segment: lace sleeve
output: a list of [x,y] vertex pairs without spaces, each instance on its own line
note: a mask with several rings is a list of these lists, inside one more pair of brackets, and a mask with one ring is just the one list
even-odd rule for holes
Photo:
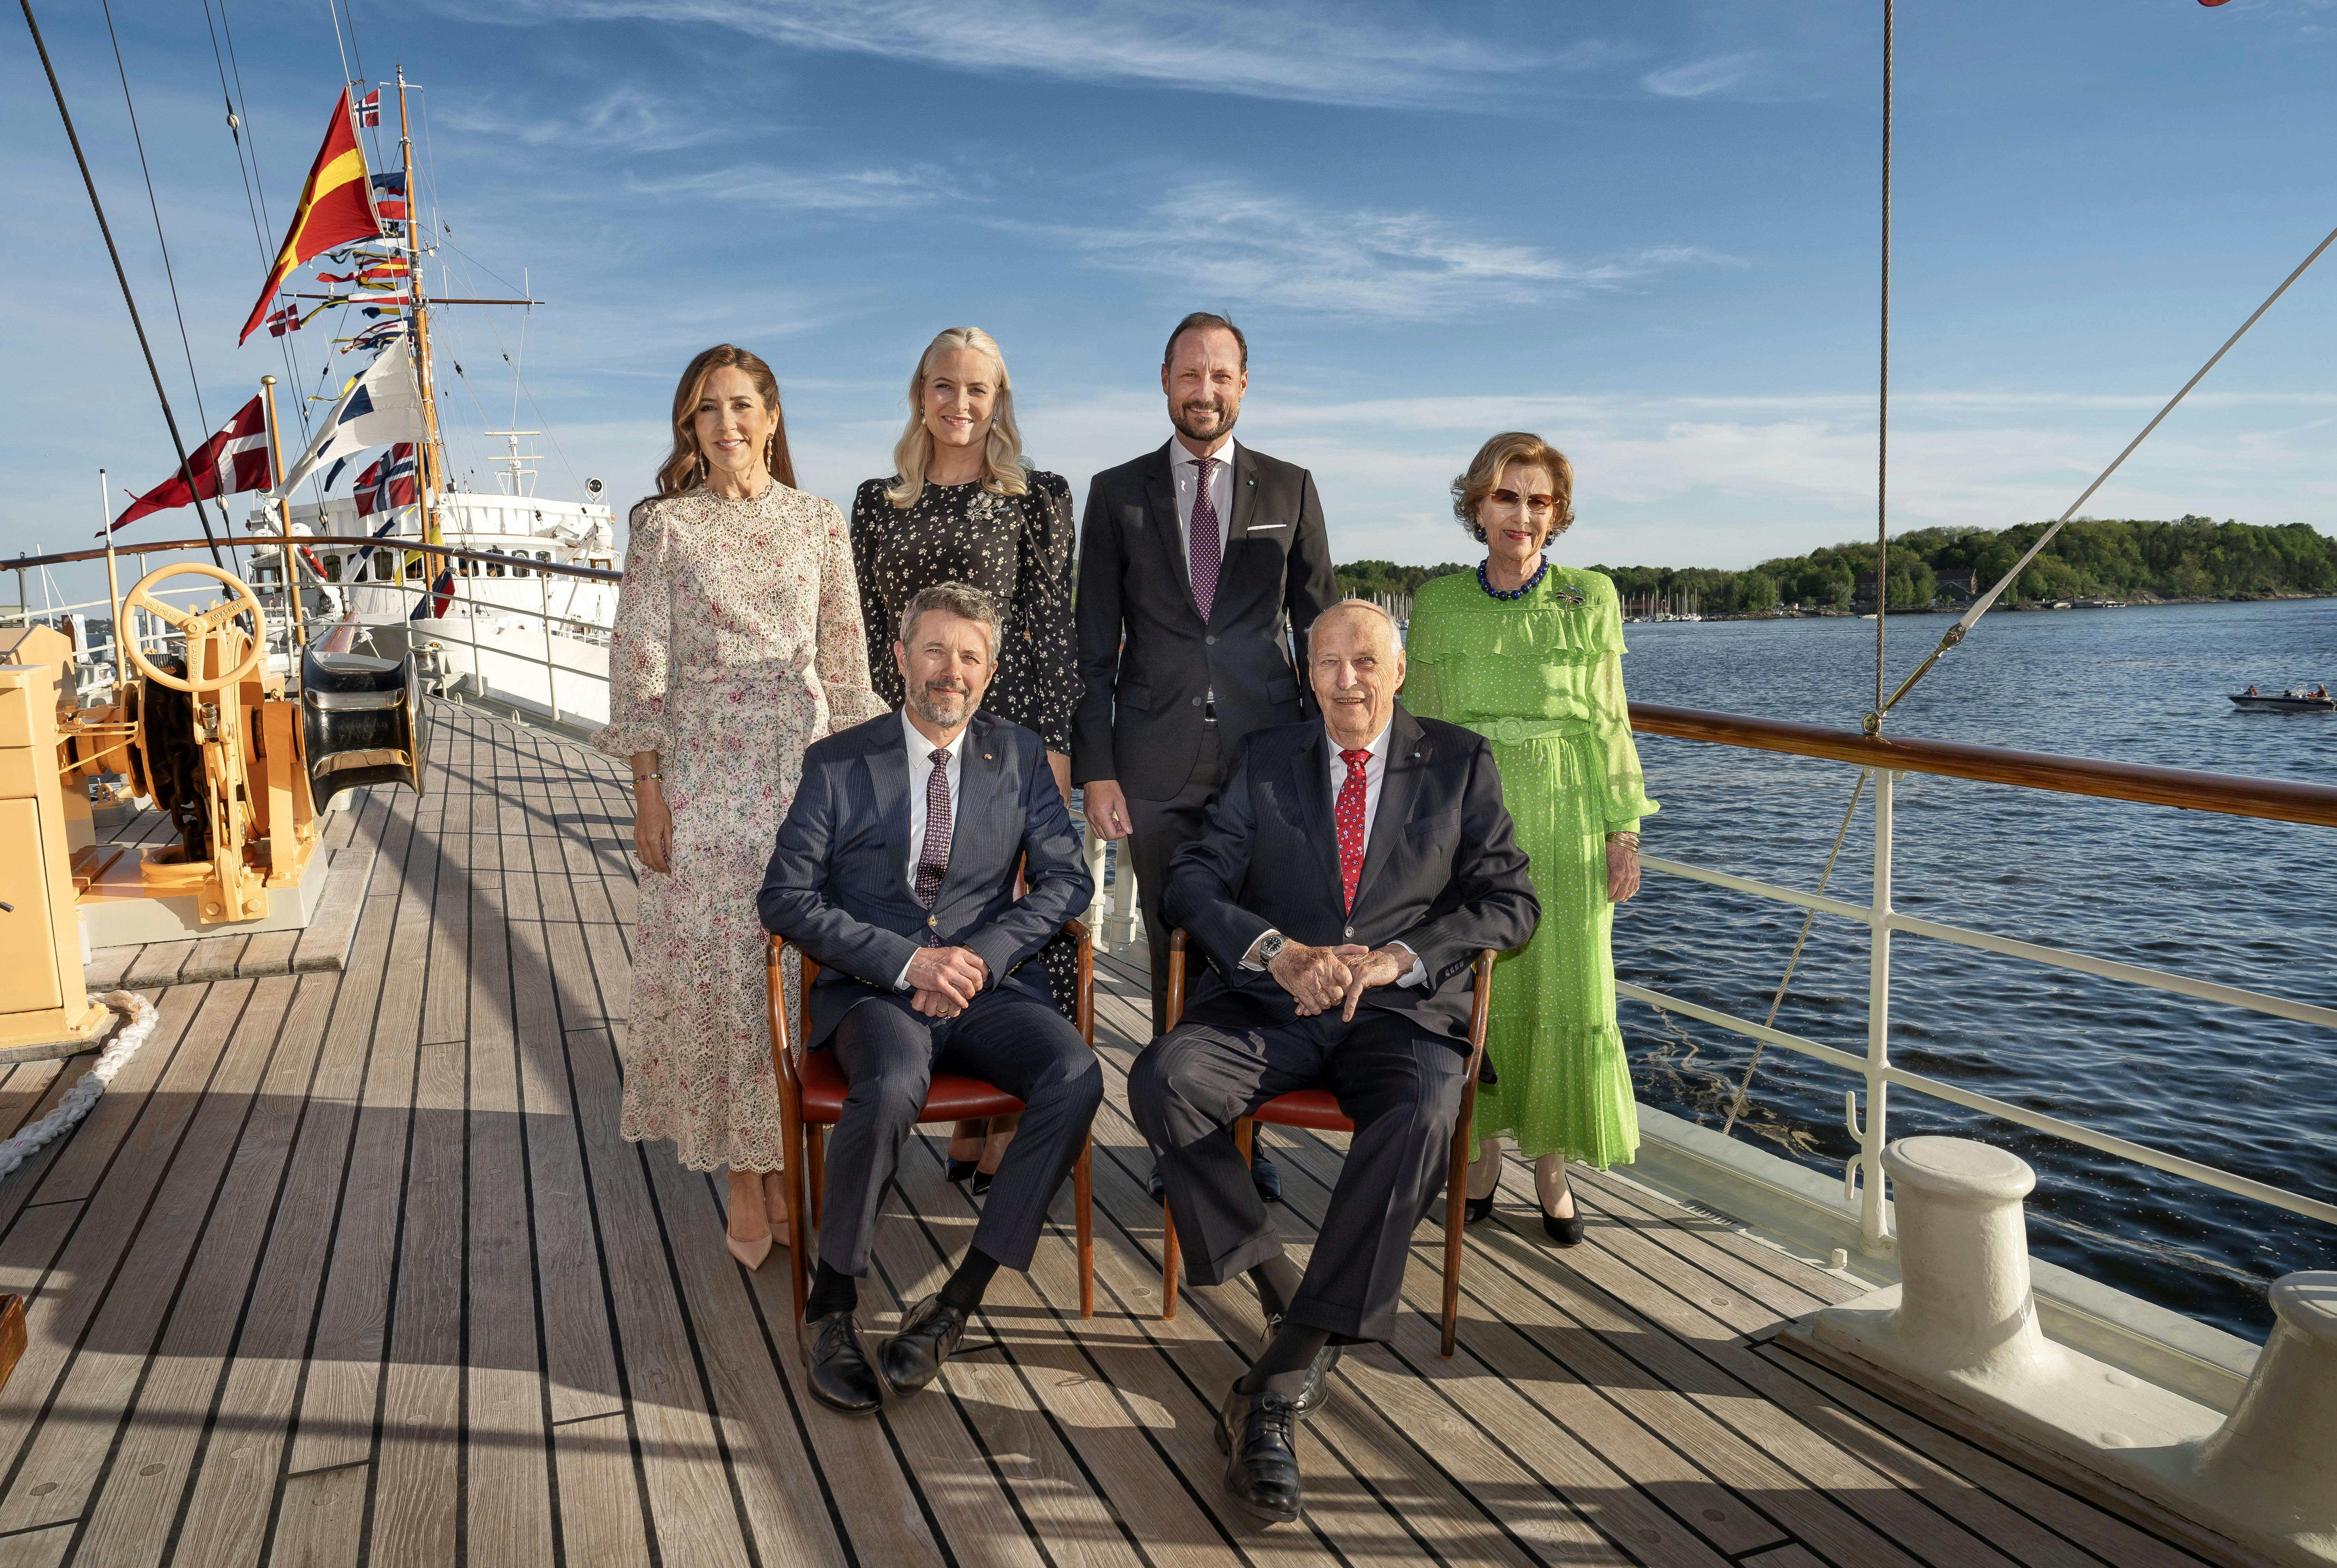
[[815,666],[828,702],[831,734],[886,711],[870,685],[867,640],[861,612],[862,598],[846,523],[831,502],[816,502],[825,515]]
[[665,531],[657,502],[646,501],[635,508],[629,520],[625,569],[612,628],[609,659],[611,723],[592,736],[592,745],[605,754],[625,758],[644,751],[664,752],[670,748],[670,737],[664,708],[671,679],[671,587],[665,565]]

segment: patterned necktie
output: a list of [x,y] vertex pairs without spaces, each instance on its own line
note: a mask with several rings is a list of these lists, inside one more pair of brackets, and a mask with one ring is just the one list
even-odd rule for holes
[[1365,854],[1366,774],[1370,754],[1367,749],[1342,750],[1339,755],[1347,770],[1335,801],[1335,813],[1344,896],[1344,910],[1351,913]]
[[929,754],[931,767],[926,784],[927,818],[915,875],[914,891],[919,903],[929,910],[934,905],[946,872],[952,837],[951,798],[946,771],[949,751],[937,747]]
[[1221,563],[1219,521],[1211,492],[1211,475],[1219,460],[1204,457],[1196,460],[1198,483],[1188,528],[1190,581],[1194,604],[1205,624],[1210,616]]

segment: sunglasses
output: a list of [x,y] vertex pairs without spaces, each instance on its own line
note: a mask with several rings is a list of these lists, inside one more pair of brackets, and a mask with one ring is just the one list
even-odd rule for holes
[[1489,499],[1494,503],[1503,506],[1517,506],[1522,499],[1529,512],[1538,514],[1549,514],[1555,511],[1557,504],[1555,497],[1548,494],[1537,494],[1521,497],[1518,492],[1507,489],[1496,489],[1491,492]]

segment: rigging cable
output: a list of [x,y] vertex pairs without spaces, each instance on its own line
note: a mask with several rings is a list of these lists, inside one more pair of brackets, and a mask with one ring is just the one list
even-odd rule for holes
[[[19,2],[33,37],[111,258],[180,463],[180,473],[191,490],[194,482],[191,466],[139,314],[76,131],[29,0]],[[210,545],[214,565],[220,565],[217,539],[212,534],[210,520],[198,504],[197,514]]]
[[2305,271],[2337,241],[2337,229],[2323,238],[2155,415],[1988,593],[1979,598],[1947,632],[1939,645],[1868,718],[1865,733],[1875,734],[1882,715],[1896,705],[1944,655],[1961,642],[1974,624],[1990,609],[2087,502]]
[[1892,0],[1884,0],[1882,93],[1881,200],[1877,494],[1877,552],[1875,574],[1875,706],[1865,727],[1868,734],[1877,734],[1884,710],[1885,632],[1887,618],[1887,483],[1891,264],[1892,112],[1894,8]]
[[[135,113],[133,101],[110,12],[110,0],[100,0],[117,63],[117,71],[124,93],[126,108],[157,233],[159,246],[181,341],[200,427],[210,429],[192,355],[168,246]],[[220,513],[220,523],[230,541],[230,560],[242,570],[235,552],[233,528],[223,496],[215,495],[211,498]],[[201,511],[201,499],[190,497],[200,516]]]

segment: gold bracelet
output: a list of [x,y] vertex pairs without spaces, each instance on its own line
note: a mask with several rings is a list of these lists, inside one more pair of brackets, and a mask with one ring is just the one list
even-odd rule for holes
[[1639,844],[1639,835],[1635,832],[1616,831],[1606,833],[1605,839],[1608,843],[1622,843],[1636,851]]

